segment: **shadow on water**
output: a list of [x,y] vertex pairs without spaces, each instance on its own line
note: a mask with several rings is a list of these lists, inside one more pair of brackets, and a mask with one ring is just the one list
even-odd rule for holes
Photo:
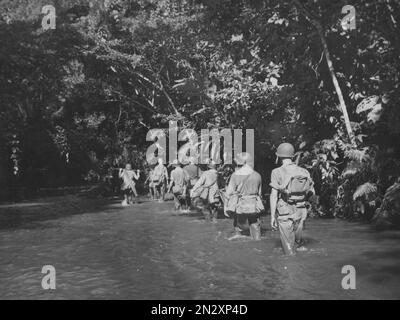
[[23,228],[26,229],[32,229],[44,227],[41,223],[42,222],[50,220],[56,220],[65,217],[81,214],[93,214],[107,210],[107,211],[120,210],[119,201],[112,201],[103,199],[99,200],[90,199],[76,196],[65,196],[61,197],[56,197],[39,200],[35,202],[18,203],[12,204],[4,204],[0,205],[0,230],[15,229]]

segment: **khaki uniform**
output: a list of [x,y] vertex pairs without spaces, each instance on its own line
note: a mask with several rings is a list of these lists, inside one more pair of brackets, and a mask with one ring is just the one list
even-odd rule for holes
[[[306,176],[311,178],[309,172],[305,169],[300,167],[293,163],[279,167],[273,170],[271,176],[271,181],[270,186],[278,191],[279,196],[277,206],[277,220],[279,228],[281,241],[285,252],[286,253],[290,254],[294,252],[296,242],[299,246],[302,241],[302,227],[300,224],[301,218],[305,219],[307,215],[307,209],[305,205],[305,202],[291,203],[290,199],[285,199],[284,194],[280,191],[285,188],[290,180],[291,177],[298,175]],[[310,190],[310,191],[315,193],[314,189]]]
[[167,169],[164,165],[160,164],[159,164],[154,168],[152,176],[152,183],[154,192],[156,197],[158,197],[157,196],[158,191],[161,198],[160,199],[164,200],[166,185],[168,178],[168,173]]
[[121,186],[121,189],[122,191],[129,190],[135,187],[134,177],[135,178],[137,178],[136,174],[134,170],[128,170],[124,169],[120,175],[121,179],[122,177],[123,182]]
[[163,165],[158,164],[154,169],[153,171],[152,178],[153,183],[157,184],[155,185],[164,184],[165,182],[168,178],[168,173],[167,168]]
[[186,165],[183,169],[187,174],[189,178],[189,189],[193,188],[193,187],[198,180],[202,173],[202,171],[197,165],[193,164],[188,164],[190,165]]
[[[262,182],[261,175],[255,171],[249,166],[245,165],[233,173],[229,182],[226,193],[228,197],[233,195],[236,190],[241,187],[240,195],[245,197],[248,196],[252,196],[256,195],[261,196],[261,188]],[[248,214],[239,214],[235,212],[233,215],[233,226],[237,232],[247,223],[249,226],[251,235],[254,239],[258,239],[261,235],[260,224],[260,212],[255,212]]]
[[192,195],[199,193],[200,198],[202,201],[202,209],[207,221],[210,217],[214,220],[218,219],[217,218],[218,212],[217,210],[219,203],[218,171],[214,169],[210,169],[202,173],[199,179],[195,184],[192,190]]
[[172,190],[173,196],[174,194],[175,208],[177,209],[181,208],[182,204],[182,202],[185,202],[186,196],[186,189],[188,178],[188,177],[185,171],[180,167],[176,167],[171,173],[171,182],[173,183]]

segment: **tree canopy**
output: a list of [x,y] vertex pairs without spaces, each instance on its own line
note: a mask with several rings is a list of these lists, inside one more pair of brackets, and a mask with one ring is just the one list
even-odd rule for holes
[[[0,177],[10,185],[36,187],[79,183],[92,171],[102,175],[107,168],[125,160],[136,161],[137,166],[143,166],[143,153],[148,145],[144,139],[149,129],[166,127],[169,120],[177,120],[181,128],[254,128],[256,136],[256,165],[266,181],[275,161],[274,150],[281,141],[290,141],[299,150],[297,160],[312,171],[325,213],[347,215],[354,211],[352,199],[371,203],[384,194],[385,190],[397,180],[400,168],[399,143],[400,5],[396,0],[352,1],[356,14],[356,29],[344,30],[341,23],[344,16],[342,9],[348,1],[309,0],[305,1],[287,0],[191,0],[102,0],[25,1],[3,1],[0,5],[0,130],[1,160]],[[50,4],[56,7],[56,30],[42,30],[42,6]]]

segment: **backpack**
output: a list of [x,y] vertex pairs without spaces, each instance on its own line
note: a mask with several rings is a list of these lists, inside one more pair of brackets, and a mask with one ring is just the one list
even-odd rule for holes
[[254,214],[259,213],[265,210],[261,198],[258,194],[254,195],[245,195],[247,196],[242,195],[244,188],[246,183],[254,173],[254,171],[248,175],[239,185],[235,193],[231,195],[226,206],[226,212],[235,212],[238,214]]
[[[292,173],[286,181],[284,179],[284,187],[280,190],[283,195],[284,200],[292,203],[296,203],[305,201],[308,194],[312,189],[314,184],[310,176],[302,170],[298,170],[295,175]],[[290,175],[282,166],[281,169],[283,171],[284,177]]]

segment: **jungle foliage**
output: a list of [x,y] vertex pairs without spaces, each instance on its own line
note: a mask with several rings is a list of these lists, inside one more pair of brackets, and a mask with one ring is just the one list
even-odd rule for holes
[[[109,168],[130,160],[143,167],[143,153],[148,145],[144,138],[149,129],[167,127],[169,120],[177,120],[181,128],[254,128],[256,136],[256,166],[267,182],[275,161],[274,150],[281,141],[290,141],[298,148],[297,161],[312,171],[319,197],[314,202],[314,212],[322,215],[371,218],[379,207],[376,219],[383,215],[394,215],[399,205],[396,186],[400,171],[400,92],[399,87],[400,63],[400,3],[394,0],[357,1],[297,0],[169,0],[103,1],[84,0],[36,1],[3,1],[0,6],[0,149],[0,177],[10,189],[3,187],[3,197],[22,189],[33,191],[38,188],[81,183],[85,179],[102,176]],[[41,6],[52,3],[57,9],[57,29],[44,31],[41,27]],[[356,7],[356,29],[346,31],[341,27],[342,7],[348,3]],[[340,93],[332,78],[336,78]],[[343,106],[348,115],[347,124]]]

